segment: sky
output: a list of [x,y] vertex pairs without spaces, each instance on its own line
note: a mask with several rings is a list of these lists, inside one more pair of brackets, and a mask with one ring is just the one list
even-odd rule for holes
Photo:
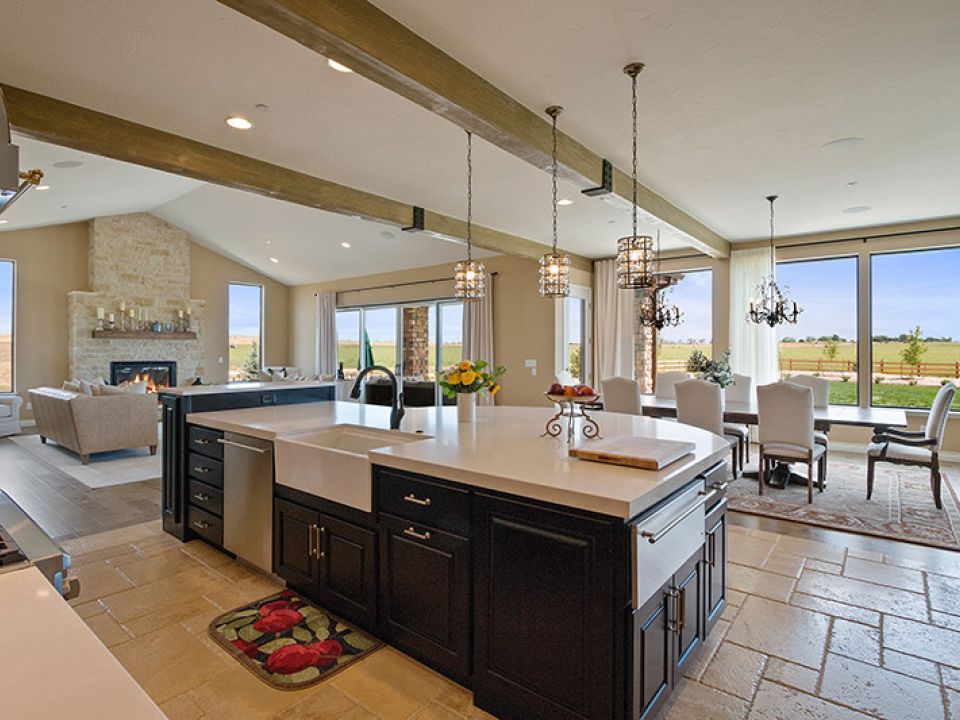
[[230,284],[229,289],[229,336],[245,336],[260,337],[260,329],[262,302],[262,287],[257,285]]
[[857,333],[857,258],[838,258],[837,259],[784,263],[779,263],[777,267],[777,281],[790,302],[796,302],[802,310],[797,323],[778,326],[778,338],[791,337],[795,338],[818,337],[836,334],[845,339],[855,340]]
[[879,255],[873,257],[872,269],[873,303],[872,315],[875,335],[899,336],[920,325],[923,336],[951,337],[960,342],[960,282],[960,248]]
[[[385,307],[383,308],[370,308],[365,311],[366,328],[372,343],[396,342],[397,307]],[[462,341],[462,305],[458,303],[440,305],[443,339],[444,343],[458,343]],[[351,341],[356,342],[359,338],[359,321],[356,310],[338,313],[338,339],[342,341]],[[431,340],[435,340],[435,314],[431,306],[430,320],[431,326]]]
[[680,326],[662,329],[659,334],[663,342],[669,343],[694,341],[698,343],[703,342],[709,343],[712,335],[712,270],[686,272],[682,280],[662,295],[662,301],[677,305],[683,314]]
[[11,261],[0,261],[0,335],[8,335],[12,333],[12,323],[14,263]]

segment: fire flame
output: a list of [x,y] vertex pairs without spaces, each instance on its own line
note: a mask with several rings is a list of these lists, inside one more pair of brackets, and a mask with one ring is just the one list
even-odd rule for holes
[[147,393],[156,393],[165,386],[158,385],[149,373],[138,374],[126,382],[133,384],[146,381],[147,385]]

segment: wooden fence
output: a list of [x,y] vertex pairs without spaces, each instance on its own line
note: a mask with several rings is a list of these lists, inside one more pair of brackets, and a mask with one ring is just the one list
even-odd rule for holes
[[[951,363],[941,363],[923,362],[918,365],[911,365],[901,361],[880,360],[873,362],[873,374],[888,375],[952,378],[960,379],[960,361]],[[795,359],[783,357],[780,361],[781,372],[851,373],[856,373],[857,365],[856,360]],[[686,360],[680,359],[658,360],[658,369],[662,371],[682,370],[686,369]]]

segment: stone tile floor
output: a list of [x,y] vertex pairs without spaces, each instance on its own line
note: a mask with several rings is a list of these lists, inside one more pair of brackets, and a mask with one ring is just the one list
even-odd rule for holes
[[[926,554],[896,543],[887,543],[888,552],[859,548],[857,536],[825,542],[734,524],[730,525],[730,605],[662,716],[667,719],[852,720],[859,718],[960,720],[960,554]],[[153,522],[67,541],[83,585],[83,597],[73,602],[75,609],[172,720],[445,720],[491,717],[473,706],[470,693],[388,647],[312,688],[295,692],[274,690],[252,676],[206,636],[206,625],[219,613],[277,590],[274,582],[197,541],[183,544],[160,532],[159,523]]]

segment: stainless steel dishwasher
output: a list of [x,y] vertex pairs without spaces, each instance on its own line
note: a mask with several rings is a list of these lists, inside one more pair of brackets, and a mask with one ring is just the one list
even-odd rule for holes
[[273,488],[273,442],[234,433],[226,432],[223,438],[218,440],[224,447],[223,502],[223,547],[238,557],[268,573],[272,572],[272,510]]

